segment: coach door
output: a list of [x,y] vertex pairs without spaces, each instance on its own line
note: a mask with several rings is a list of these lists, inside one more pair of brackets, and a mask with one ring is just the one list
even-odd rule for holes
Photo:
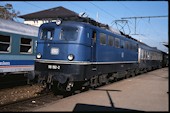
[[91,46],[92,44],[91,49],[91,53],[92,51],[91,56],[92,61],[96,61],[96,42],[97,34],[95,30],[92,30],[92,39],[91,44],[92,42]]

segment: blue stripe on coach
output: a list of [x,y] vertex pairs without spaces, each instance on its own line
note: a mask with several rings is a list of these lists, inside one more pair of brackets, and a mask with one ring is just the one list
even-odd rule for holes
[[33,65],[34,64],[34,60],[0,60],[0,66],[4,66],[15,65]]

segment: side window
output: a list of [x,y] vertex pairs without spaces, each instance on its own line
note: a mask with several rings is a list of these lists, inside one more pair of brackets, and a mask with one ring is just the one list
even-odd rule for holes
[[138,44],[135,44],[135,51],[138,52],[138,46],[139,48]]
[[109,35],[108,38],[108,45],[110,46],[114,46],[114,38],[113,37]]
[[133,43],[132,42],[131,47],[132,51],[134,51],[134,47],[135,48]]
[[21,38],[20,45],[20,53],[32,54],[30,53],[32,53],[32,50],[33,46],[32,48],[33,44],[32,41],[33,43],[32,39],[26,38]]
[[143,49],[141,49],[140,58],[143,59]]
[[11,51],[11,42],[10,44],[11,40],[10,36],[8,36],[0,35],[0,53],[6,52],[4,53],[6,53]]
[[129,49],[129,42],[127,41],[125,41],[125,48],[128,49]]
[[134,44],[134,51],[137,52],[138,50],[138,44]]
[[115,38],[115,46],[116,48],[120,48],[120,39],[119,38]]
[[153,61],[155,57],[154,56],[154,52],[152,52],[152,59]]
[[119,47],[124,48],[125,48],[125,45],[124,40],[121,40],[121,46]]
[[147,57],[146,53],[146,50],[144,50],[144,57],[145,61]]
[[102,45],[106,45],[106,34],[102,33],[100,33],[100,44]]
[[147,57],[149,61],[150,59],[150,52],[148,52]]
[[130,43],[130,50],[133,50],[133,45],[134,44]]
[[152,52],[150,52],[150,60],[152,60]]

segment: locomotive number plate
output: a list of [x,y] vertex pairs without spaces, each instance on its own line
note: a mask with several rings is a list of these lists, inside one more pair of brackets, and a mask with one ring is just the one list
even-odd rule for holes
[[48,65],[48,69],[51,69],[60,70],[60,65]]

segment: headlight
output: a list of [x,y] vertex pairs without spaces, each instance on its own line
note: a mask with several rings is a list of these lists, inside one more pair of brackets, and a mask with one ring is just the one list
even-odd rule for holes
[[56,22],[57,25],[60,25],[62,21],[59,19],[57,19]]
[[71,61],[74,59],[74,55],[70,54],[68,56],[68,60]]
[[36,57],[39,59],[42,57],[40,53],[38,53]]

